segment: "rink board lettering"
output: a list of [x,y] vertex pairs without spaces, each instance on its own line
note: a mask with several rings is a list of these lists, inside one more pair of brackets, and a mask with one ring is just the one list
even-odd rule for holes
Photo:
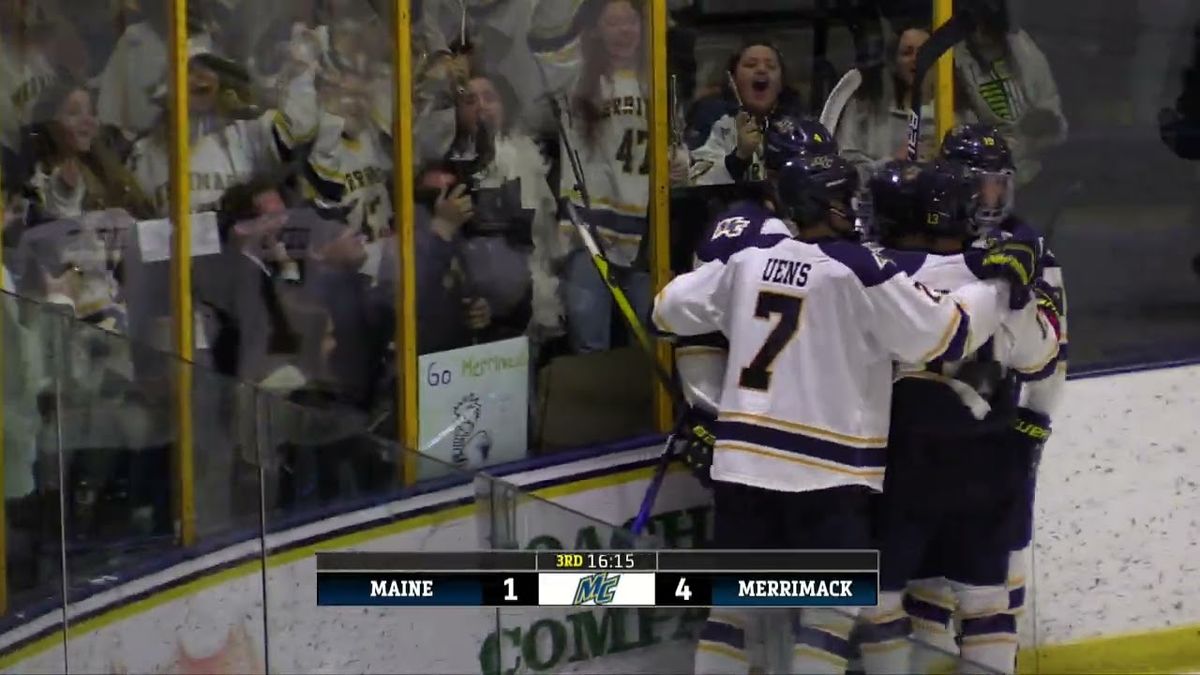
[[[471,673],[559,672],[586,664],[589,672],[638,673],[677,671],[691,663],[691,642],[703,621],[703,610],[643,609],[591,605],[497,609],[476,607],[316,607],[316,551],[476,551],[497,536],[484,509],[476,506],[473,487],[467,485],[387,504],[271,535],[266,540],[272,552],[267,565],[265,604],[259,540],[249,541],[121,584],[71,606],[71,638],[67,644],[71,670],[94,672],[187,672],[197,664],[224,664],[228,672],[268,672],[264,622],[270,632],[269,672],[397,672],[396,650],[405,654],[405,671]],[[524,526],[509,535],[522,551],[569,548],[576,552],[603,551],[621,542],[611,528],[538,501],[524,500],[516,506],[513,521]],[[691,547],[702,544],[711,528],[707,496],[685,473],[670,474],[648,528],[668,546]],[[567,490],[570,504],[606,522],[624,522],[635,515],[649,472],[640,463],[658,448],[641,448],[618,454],[627,459],[590,489]],[[0,672],[64,673],[61,612],[52,612],[0,635]]]

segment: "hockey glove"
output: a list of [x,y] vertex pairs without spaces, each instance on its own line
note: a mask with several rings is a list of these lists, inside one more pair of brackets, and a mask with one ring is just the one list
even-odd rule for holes
[[1017,418],[1011,429],[1013,441],[1021,451],[1028,453],[1030,470],[1030,476],[1036,475],[1043,448],[1051,433],[1049,417],[1027,408],[1019,408],[1017,412]]
[[1010,289],[1010,309],[1020,310],[1028,304],[1033,284],[1039,273],[1038,263],[1041,257],[1039,242],[1012,238],[993,241],[978,262],[978,272],[982,279],[999,278],[1009,281]]
[[716,439],[711,430],[716,417],[701,408],[692,407],[685,414],[671,440],[674,452],[704,486],[708,487],[712,483],[710,475],[713,455],[713,447]]

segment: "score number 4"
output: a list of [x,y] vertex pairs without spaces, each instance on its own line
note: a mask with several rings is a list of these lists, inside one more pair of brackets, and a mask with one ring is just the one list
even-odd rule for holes
[[675,596],[686,602],[691,600],[692,593],[686,582],[686,577],[680,577],[675,592]]

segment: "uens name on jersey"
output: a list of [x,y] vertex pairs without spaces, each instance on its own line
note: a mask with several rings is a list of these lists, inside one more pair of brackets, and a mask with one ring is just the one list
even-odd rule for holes
[[809,243],[787,237],[769,248],[749,247],[732,254],[724,264],[715,260],[671,281],[657,297],[652,319],[661,332],[682,336],[723,333],[730,349],[718,407],[712,478],[780,491],[810,491],[845,485],[863,485],[882,490],[894,361],[925,362],[940,358],[955,360],[985,342],[995,331],[1008,300],[1007,286],[997,281],[977,281],[945,296],[926,292],[894,264],[857,243],[833,240]]
[[[742,201],[736,203],[718,217],[701,238],[695,250],[694,268],[711,261],[723,263],[739,251],[751,246],[769,247],[792,235],[787,225],[762,203],[751,201]],[[697,406],[711,413],[716,411],[726,365],[726,351],[707,336],[697,336],[691,339],[681,339],[675,349],[676,365],[686,399],[690,405]]]

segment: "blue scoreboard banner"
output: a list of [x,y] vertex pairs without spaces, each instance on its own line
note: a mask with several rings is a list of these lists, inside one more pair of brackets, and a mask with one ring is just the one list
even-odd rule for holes
[[702,551],[612,551],[351,552],[317,553],[317,599],[320,606],[395,606],[492,607],[515,606],[717,607],[871,607],[878,603],[879,552],[867,550],[811,551]]

